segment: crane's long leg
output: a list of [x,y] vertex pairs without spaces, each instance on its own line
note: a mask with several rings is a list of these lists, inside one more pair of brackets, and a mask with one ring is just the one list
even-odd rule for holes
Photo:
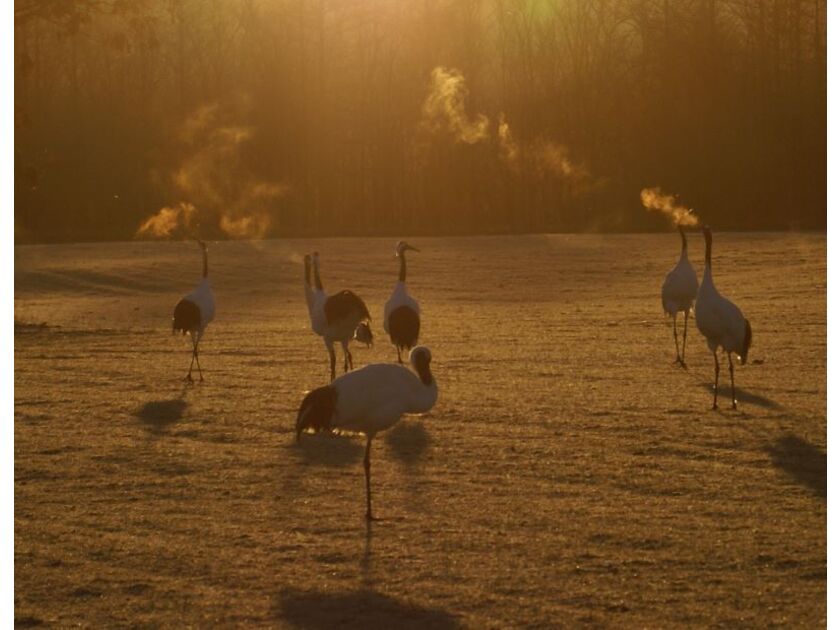
[[187,375],[184,379],[191,382],[193,380],[191,374],[192,368],[196,357],[195,353],[195,349],[193,349],[192,358],[189,370]]
[[396,346],[398,357],[398,363],[401,364],[403,363],[401,356],[401,351],[399,346]]
[[682,363],[681,359],[676,326],[676,313],[672,316],[673,334],[674,338],[677,357],[674,363]]
[[684,320],[683,343],[682,359],[681,363],[683,368],[687,368],[685,360],[685,349],[687,333],[687,325],[689,313],[688,309],[684,313]]
[[368,434],[364,461],[364,465],[366,480],[366,496],[367,506],[366,519],[370,521],[374,520],[372,513],[370,483],[370,452],[372,441],[372,436]]
[[716,348],[713,352],[715,361],[715,377],[714,392],[713,409],[718,409],[717,402],[718,387],[719,375],[719,363]]
[[341,342],[344,355],[344,372],[346,373],[348,370],[348,361],[349,363],[349,369],[353,370],[352,355],[349,349],[349,344],[346,340]]
[[327,346],[330,358],[330,362],[331,382],[335,380],[336,374],[336,357],[334,348],[332,343],[328,343]]
[[732,353],[729,351],[728,355],[731,386],[732,408],[737,410],[737,402],[735,396],[734,373],[734,369],[732,359]]
[[198,348],[198,342],[197,340],[194,346],[194,356],[196,364],[199,370],[200,377],[200,381],[203,381],[203,376],[202,371],[200,366]]

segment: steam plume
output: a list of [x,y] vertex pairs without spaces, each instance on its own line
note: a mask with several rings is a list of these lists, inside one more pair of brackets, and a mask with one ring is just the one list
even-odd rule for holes
[[540,173],[579,181],[587,178],[589,174],[586,168],[570,159],[567,147],[554,141],[543,138],[526,145],[521,145],[514,137],[510,126],[502,112],[499,118],[497,134],[501,157],[514,172],[518,173],[535,169]]
[[463,74],[458,69],[448,69],[441,67],[435,67],[431,74],[432,83],[431,90],[424,103],[423,108],[424,119],[427,126],[434,131],[444,127],[455,136],[458,141],[470,144],[474,144],[488,139],[489,119],[483,114],[478,114],[472,121],[468,116],[465,109],[465,101],[468,95]]
[[644,188],[640,193],[641,202],[648,211],[654,211],[659,212],[665,215],[672,221],[675,226],[696,226],[699,222],[697,215],[693,213],[693,210],[680,205],[676,200],[674,195],[663,193],[659,187]]
[[182,202],[173,207],[165,207],[141,224],[137,231],[137,236],[170,237],[178,229],[190,234],[197,215],[197,209],[191,204]]
[[170,237],[179,225],[189,231],[200,226],[218,226],[218,230],[233,238],[263,238],[271,227],[270,205],[289,191],[288,184],[266,182],[255,177],[243,159],[243,147],[253,138],[253,128],[237,124],[226,124],[223,119],[232,117],[225,114],[218,104],[210,104],[201,107],[185,120],[178,135],[185,148],[185,156],[170,177],[173,190],[183,201],[173,208],[165,207],[139,227],[137,236]]

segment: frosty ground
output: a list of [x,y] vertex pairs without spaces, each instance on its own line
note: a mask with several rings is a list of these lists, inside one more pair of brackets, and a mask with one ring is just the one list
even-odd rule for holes
[[[328,353],[309,327],[302,287],[302,254],[319,249],[326,290],[353,289],[365,299],[374,318],[375,346],[353,349],[357,365],[396,359],[381,329],[382,307],[397,277],[393,238],[211,243],[210,270],[218,310],[203,342],[204,383],[183,383],[190,357],[187,340],[171,336],[171,309],[197,283],[202,262],[195,243],[149,242],[16,247],[15,259],[15,615],[17,625],[114,626],[251,625],[316,628],[382,624],[404,627],[617,626],[802,626],[826,623],[826,239],[824,234],[715,234],[715,283],[751,320],[755,340],[747,366],[735,368],[739,410],[710,411],[713,359],[691,320],[687,348],[688,371],[675,366],[670,324],[660,311],[659,286],[680,252],[678,235],[580,235],[410,239],[422,252],[408,257],[408,284],[423,308],[421,341],[430,347],[441,397],[430,415],[407,419],[375,440],[372,457],[374,510],[383,520],[367,528],[364,519],[363,439],[310,436],[294,444],[294,417],[303,392],[328,381]],[[690,234],[689,255],[702,276],[702,236]]]

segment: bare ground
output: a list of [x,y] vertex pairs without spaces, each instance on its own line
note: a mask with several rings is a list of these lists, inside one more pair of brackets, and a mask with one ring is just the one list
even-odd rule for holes
[[[442,396],[430,415],[407,419],[375,441],[373,456],[374,509],[384,520],[365,527],[361,439],[310,436],[295,446],[292,429],[301,394],[328,379],[327,354],[308,326],[301,285],[300,254],[318,247],[328,290],[355,289],[371,307],[377,341],[373,349],[354,348],[357,365],[395,359],[381,331],[381,309],[398,272],[391,238],[213,243],[209,261],[219,309],[203,343],[204,384],[184,385],[190,348],[170,331],[171,308],[198,280],[200,253],[188,242],[16,247],[15,291],[15,625],[370,627],[649,626],[824,626],[826,613],[826,236],[716,234],[716,286],[742,307],[756,333],[749,365],[736,368],[739,410],[710,411],[713,360],[691,321],[685,371],[674,366],[671,330],[659,307],[659,284],[679,253],[676,235],[415,239],[422,252],[409,258],[409,286],[423,308],[422,342],[431,347]],[[689,254],[702,275],[702,238],[692,234]]]

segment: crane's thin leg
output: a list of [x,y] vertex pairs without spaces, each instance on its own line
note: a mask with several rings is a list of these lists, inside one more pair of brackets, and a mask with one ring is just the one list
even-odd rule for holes
[[684,323],[683,340],[682,363],[682,368],[687,368],[687,365],[685,361],[685,349],[687,333],[687,324],[689,313],[688,309],[684,313]]
[[729,351],[728,355],[731,386],[732,408],[737,410],[737,402],[735,396],[734,373],[734,369],[732,359],[732,353]]
[[194,356],[196,364],[199,370],[200,377],[200,381],[203,381],[203,376],[202,371],[200,366],[198,348],[198,343],[197,341],[194,347]]
[[330,358],[331,382],[335,380],[336,374],[336,357],[334,348],[331,343],[327,345]]
[[718,387],[719,375],[719,365],[717,353],[716,348],[713,352],[715,361],[715,375],[714,394],[713,409],[718,409],[717,402]]
[[401,358],[401,351],[399,346],[397,346],[396,349],[397,349],[398,359],[398,363],[400,364],[404,363],[403,362]]
[[364,461],[364,465],[366,480],[366,493],[367,507],[366,518],[369,522],[375,520],[372,514],[370,482],[370,452],[372,440],[372,436],[368,434]]
[[679,347],[677,331],[676,326],[676,313],[672,316],[673,334],[675,343],[676,353],[677,357],[674,363],[678,363],[681,364],[682,362],[680,355],[680,351]]
[[348,342],[346,341],[342,341],[342,347],[344,355],[344,372],[346,373],[348,370],[348,361],[349,363],[349,368],[353,370],[352,360],[352,356],[350,352]]
[[186,381],[188,381],[192,382],[192,378],[191,373],[192,369],[195,359],[195,351],[193,350],[192,358],[189,370],[187,375],[185,378]]

